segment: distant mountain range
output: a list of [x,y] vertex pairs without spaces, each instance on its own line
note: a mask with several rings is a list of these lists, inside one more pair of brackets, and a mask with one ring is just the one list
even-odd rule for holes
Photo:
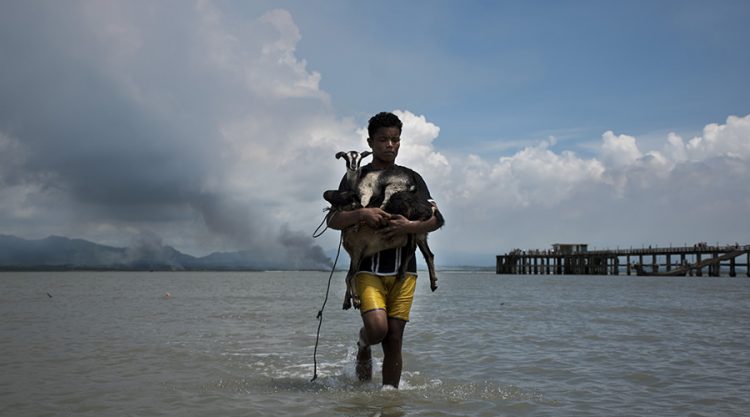
[[71,239],[66,237],[54,236],[36,240],[29,240],[7,235],[0,235],[0,270],[253,270],[288,269],[282,265],[258,258],[248,251],[228,252],[216,252],[203,257],[196,257],[182,253],[170,246],[156,245],[142,246],[131,248],[122,248],[103,245],[80,239]]

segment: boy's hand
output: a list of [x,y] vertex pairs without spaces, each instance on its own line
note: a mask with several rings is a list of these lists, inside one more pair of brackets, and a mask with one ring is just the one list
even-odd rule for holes
[[412,225],[414,223],[401,215],[390,215],[390,219],[385,227],[379,231],[386,239],[391,239],[397,236],[410,233],[409,229]]
[[387,225],[391,215],[379,208],[376,207],[372,208],[364,208],[360,209],[360,222],[363,222],[373,228],[379,228]]

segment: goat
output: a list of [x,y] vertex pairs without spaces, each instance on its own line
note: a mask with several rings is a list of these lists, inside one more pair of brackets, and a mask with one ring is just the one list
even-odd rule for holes
[[[388,208],[387,213],[403,215],[411,220],[425,220],[438,213],[426,199],[418,200],[413,192],[414,186],[403,170],[399,173],[392,168],[365,175],[366,180],[359,179],[361,159],[371,154],[367,151],[362,153],[351,151],[336,153],[336,159],[345,158],[347,165],[346,177],[351,189],[359,192],[329,190],[324,193],[324,198],[337,210],[349,210],[370,205],[373,196],[377,197],[383,194],[382,208]],[[343,244],[351,259],[350,266],[346,279],[346,291],[343,308],[348,309],[352,307],[359,308],[360,303],[354,281],[354,276],[358,270],[362,259],[383,250],[410,246],[406,262],[402,262],[399,272],[399,277],[403,277],[407,266],[418,245],[428,265],[432,292],[437,288],[434,266],[434,256],[426,243],[426,234],[421,234],[414,237],[405,235],[387,239],[367,224],[352,225],[342,231]],[[443,224],[442,215],[438,220]]]
[[[385,206],[385,211],[389,213],[400,214],[411,220],[429,220],[433,215],[437,217],[438,223],[441,227],[444,223],[444,219],[439,210],[423,196],[421,196],[414,192],[406,191],[400,191],[392,194]],[[417,246],[419,248],[426,262],[430,279],[430,287],[433,292],[437,289],[437,278],[434,266],[434,255],[431,251],[427,242],[427,233],[408,235],[406,258],[402,261],[399,272],[399,277],[403,277],[407,266],[411,259],[415,254]]]
[[[370,172],[363,176],[356,185],[360,199],[360,204],[364,207],[373,207],[378,206],[389,214],[399,214],[411,220],[427,220],[435,214],[441,227],[444,223],[444,219],[441,213],[428,200],[427,196],[415,194],[416,188],[411,177],[403,167],[395,165],[382,170]],[[437,278],[434,268],[434,256],[427,243],[427,233],[423,234],[410,235],[407,242],[406,258],[401,264],[398,275],[402,279],[405,275],[407,266],[415,252],[418,246],[427,264],[430,278],[430,286],[432,291],[437,290]]]

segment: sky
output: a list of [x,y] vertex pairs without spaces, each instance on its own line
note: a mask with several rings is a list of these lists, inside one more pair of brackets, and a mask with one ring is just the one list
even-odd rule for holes
[[340,150],[366,150],[366,120],[379,111],[394,111],[404,122],[399,163],[421,172],[447,223],[429,238],[438,265],[494,265],[496,255],[515,249],[548,249],[552,243],[588,243],[591,249],[750,242],[750,82],[750,24],[750,3],[742,1],[535,1],[380,1],[101,1],[0,2],[0,233],[33,239],[59,234],[116,246],[167,245],[198,257],[217,251],[243,250],[299,268],[327,266],[336,251],[340,233],[330,230],[317,239],[311,237],[324,215],[323,190],[336,188],[346,167],[333,156]]

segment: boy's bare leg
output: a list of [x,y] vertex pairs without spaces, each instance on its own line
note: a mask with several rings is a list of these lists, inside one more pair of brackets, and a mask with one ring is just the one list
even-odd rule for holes
[[368,381],[372,379],[372,363],[371,350],[370,346],[381,342],[387,333],[388,329],[388,320],[385,311],[381,310],[373,310],[365,313],[362,316],[364,326],[360,330],[357,345],[358,349],[357,354],[356,372],[357,376],[360,381]]
[[403,365],[402,356],[402,345],[403,337],[406,321],[392,318],[387,318],[388,326],[385,338],[382,341],[382,345],[384,354],[382,374],[384,385],[390,385],[398,389]]
[[388,331],[388,317],[384,310],[373,310],[362,314],[362,322],[364,325],[359,331],[359,339],[357,342],[357,378],[361,381],[368,381],[372,379],[372,353],[370,346],[375,345],[381,342]]
[[370,345],[366,343],[365,329],[363,326],[360,330],[359,339],[357,343],[357,347],[358,349],[356,359],[356,365],[355,369],[357,377],[360,381],[368,381],[372,379],[372,358]]

